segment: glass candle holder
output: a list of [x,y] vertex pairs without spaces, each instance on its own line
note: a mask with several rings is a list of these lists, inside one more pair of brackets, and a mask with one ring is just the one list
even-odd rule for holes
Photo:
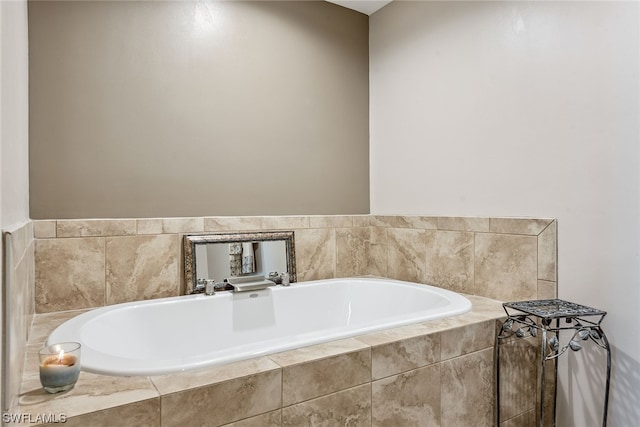
[[80,355],[81,347],[80,343],[74,342],[66,342],[51,345],[43,348],[39,351],[39,356],[40,364],[39,368],[41,384],[48,393],[55,393],[65,391],[72,389],[77,381],[80,371]]

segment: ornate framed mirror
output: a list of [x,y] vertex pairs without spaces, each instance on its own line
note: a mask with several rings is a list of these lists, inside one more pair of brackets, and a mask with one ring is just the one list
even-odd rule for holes
[[199,279],[210,280],[221,282],[231,277],[268,276],[273,273],[281,273],[288,272],[290,282],[296,282],[294,231],[267,231],[265,232],[213,233],[188,234],[183,237],[184,254],[184,266],[185,294],[190,294],[195,289]]

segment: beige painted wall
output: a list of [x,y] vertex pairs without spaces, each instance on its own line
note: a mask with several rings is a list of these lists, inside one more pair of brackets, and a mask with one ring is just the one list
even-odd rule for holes
[[324,2],[29,2],[30,92],[30,197],[32,218],[156,217],[181,216],[369,213],[368,128],[368,16]]
[[[394,2],[372,15],[370,22],[371,86],[371,214],[510,215],[557,217],[558,228],[558,296],[609,311],[603,325],[613,345],[613,377],[609,423],[618,426],[635,425],[640,417],[640,342],[636,325],[640,324],[640,201],[639,8],[638,2]],[[585,351],[561,357],[558,426],[600,426],[604,369],[602,353],[586,346]]]

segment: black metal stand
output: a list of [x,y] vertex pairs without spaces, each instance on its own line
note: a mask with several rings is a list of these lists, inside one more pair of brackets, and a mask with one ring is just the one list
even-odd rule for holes
[[[558,299],[550,300],[536,300],[504,303],[503,307],[508,316],[498,333],[496,349],[498,362],[496,371],[497,383],[497,425],[500,421],[500,347],[501,341],[514,335],[519,338],[531,336],[536,337],[539,330],[541,334],[541,355],[540,394],[540,426],[545,427],[545,369],[547,361],[556,359],[568,349],[575,351],[581,350],[583,341],[591,340],[606,351],[607,359],[606,379],[602,425],[606,427],[607,419],[611,368],[611,352],[608,340],[600,325],[607,312]],[[573,335],[566,345],[560,348],[559,333],[563,330],[573,330]],[[557,387],[554,387],[553,406],[553,426],[555,426],[556,396]],[[557,361],[554,368],[554,377],[557,382]],[[563,318],[565,325],[560,325]]]

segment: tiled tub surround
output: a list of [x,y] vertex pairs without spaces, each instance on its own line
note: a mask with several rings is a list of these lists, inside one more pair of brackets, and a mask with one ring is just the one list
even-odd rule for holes
[[500,302],[469,295],[474,307],[471,312],[450,318],[406,326],[197,371],[150,377],[112,377],[83,372],[75,388],[67,393],[48,395],[38,383],[37,351],[48,334],[58,325],[81,311],[38,314],[33,324],[18,412],[32,414],[34,420],[38,414],[65,414],[68,418],[66,425],[100,427],[126,420],[127,425],[162,426],[204,425],[261,426],[308,426],[331,425],[367,426],[397,426],[426,425],[455,427],[467,425],[492,426],[494,413],[494,342],[497,319],[504,317]]
[[552,219],[429,217],[417,216],[363,216],[230,217],[35,221],[36,312],[42,313],[96,307],[117,303],[179,295],[182,288],[181,241],[183,233],[290,229],[295,231],[298,280],[303,281],[341,277],[372,275],[435,285],[458,292],[506,301],[553,297],[556,293],[556,222]]
[[[341,410],[341,403],[371,417],[374,425],[392,425],[413,418],[435,417],[441,425],[454,425],[459,416],[472,416],[474,424],[484,425],[486,402],[493,412],[493,396],[486,384],[493,385],[493,343],[495,318],[505,314],[495,306],[490,315],[477,312],[481,298],[474,299],[474,312],[438,323],[400,328],[400,339],[392,334],[380,342],[367,342],[365,337],[354,340],[365,348],[341,350],[342,360],[351,361],[345,354],[368,352],[371,367],[370,380],[308,394],[287,389],[286,378],[297,378],[293,366],[314,366],[324,360],[330,367],[335,354],[325,349],[343,343],[322,345],[293,351],[310,358],[284,365],[275,356],[166,378],[116,378],[83,373],[75,390],[64,395],[45,396],[40,392],[32,350],[41,346],[46,334],[76,310],[122,302],[178,295],[182,286],[181,243],[183,233],[204,232],[291,229],[295,230],[298,278],[302,281],[326,278],[373,275],[436,285],[462,293],[503,300],[546,298],[556,296],[556,222],[552,219],[480,218],[363,215],[349,216],[235,217],[81,220],[41,220],[33,222],[35,241],[35,310],[41,314],[36,317],[19,408],[21,412],[63,411],[80,425],[107,425],[116,414],[140,425],[156,425],[162,408],[163,425],[168,425],[183,413],[170,408],[209,408],[194,413],[233,413],[230,419],[248,418],[236,425],[294,425],[309,423],[330,412],[336,417],[360,426],[360,420]],[[441,352],[427,363],[395,341],[410,340],[420,347],[425,329],[433,333]],[[502,418],[508,427],[532,418],[533,402],[509,411],[511,419]],[[416,401],[411,386],[422,387],[439,379],[443,387],[428,387],[420,395],[431,396],[430,404]],[[455,335],[466,336],[474,342],[485,337],[483,348],[468,346],[448,337]],[[329,371],[311,375],[300,387],[332,377]],[[261,396],[260,401],[228,398],[238,392]],[[480,333],[475,321],[487,327],[491,321],[491,340]],[[383,349],[395,348],[402,357],[380,355]],[[396,358],[404,361],[399,372],[393,368]],[[280,380],[280,396],[272,390]],[[484,375],[486,363],[490,358],[489,375]],[[390,372],[375,373],[388,364]],[[303,393],[303,397],[289,398],[289,394]],[[362,404],[359,399],[368,395],[372,398]],[[459,388],[444,388],[451,381]],[[183,384],[179,390],[168,385]],[[385,333],[371,335],[385,337]]]
[[12,375],[12,372],[22,372],[24,364],[30,329],[35,312],[34,301],[34,241],[33,223],[29,221],[24,224],[3,231],[4,245],[4,254],[7,258],[4,264],[4,282],[5,302],[3,315],[5,316],[5,330],[1,347],[3,354],[5,371],[2,377],[5,382],[5,402],[1,402],[3,408],[15,406],[20,390],[20,376]]

